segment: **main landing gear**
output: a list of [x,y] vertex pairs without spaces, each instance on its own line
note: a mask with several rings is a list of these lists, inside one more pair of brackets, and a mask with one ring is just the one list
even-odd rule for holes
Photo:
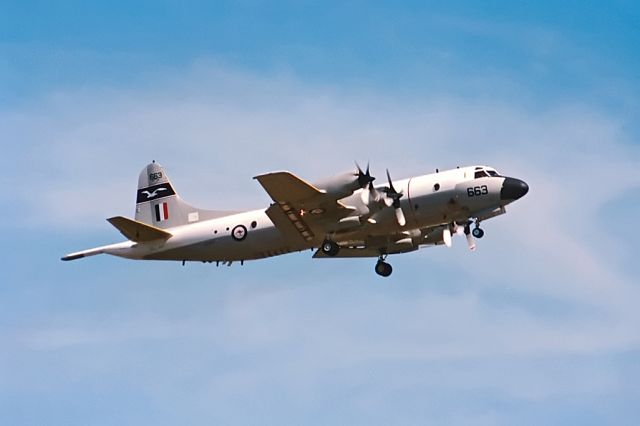
[[384,262],[387,256],[385,255],[380,255],[377,262],[375,266],[375,272],[379,275],[383,277],[387,277],[390,276],[393,270],[392,266],[388,263]]
[[[392,271],[392,267],[389,263],[385,262],[387,255],[382,253],[379,257],[374,269],[377,274],[383,277],[387,277],[391,275]],[[327,256],[332,257],[336,256],[340,250],[340,246],[335,242],[331,240],[327,239],[323,241],[320,247],[320,251]]]
[[335,242],[327,239],[322,243],[321,248],[322,253],[328,256],[333,257],[337,255],[340,249],[340,246]]

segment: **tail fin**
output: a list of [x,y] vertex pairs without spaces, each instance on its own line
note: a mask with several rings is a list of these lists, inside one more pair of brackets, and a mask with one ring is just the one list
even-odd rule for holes
[[218,211],[198,209],[184,202],[176,192],[163,168],[154,161],[143,169],[139,175],[136,205],[135,220],[159,228],[164,229],[237,213],[229,211]]

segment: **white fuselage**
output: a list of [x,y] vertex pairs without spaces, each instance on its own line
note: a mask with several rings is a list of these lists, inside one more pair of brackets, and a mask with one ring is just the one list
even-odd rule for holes
[[[183,260],[231,262],[263,258],[318,247],[327,236],[339,241],[354,242],[404,233],[413,236],[414,244],[422,245],[420,230],[444,224],[462,221],[502,208],[511,201],[501,199],[501,190],[505,178],[500,176],[474,177],[475,167],[465,167],[393,182],[396,189],[402,193],[401,206],[406,218],[406,225],[402,227],[398,225],[392,208],[381,209],[370,216],[375,219],[375,224],[365,221],[353,227],[353,220],[337,227],[330,235],[316,235],[314,240],[294,242],[285,238],[265,213],[265,209],[255,210],[170,228],[171,238],[155,242],[137,243],[131,241],[98,248],[101,252],[132,259]],[[353,195],[340,200],[342,204],[354,208],[353,217],[358,218],[369,211],[357,190]],[[232,231],[239,225],[243,225],[247,231],[242,239],[234,238]]]

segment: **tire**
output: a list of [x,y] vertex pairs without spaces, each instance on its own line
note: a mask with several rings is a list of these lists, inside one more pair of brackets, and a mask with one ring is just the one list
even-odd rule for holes
[[391,265],[385,262],[381,261],[378,261],[375,267],[375,272],[379,275],[383,277],[387,277],[391,275],[392,271],[393,270]]
[[340,248],[338,244],[334,242],[329,240],[325,240],[322,244],[321,247],[321,251],[326,255],[332,257],[337,255],[339,251]]
[[484,231],[480,228],[475,228],[474,230],[473,228],[472,234],[474,237],[479,239],[483,237],[484,235]]

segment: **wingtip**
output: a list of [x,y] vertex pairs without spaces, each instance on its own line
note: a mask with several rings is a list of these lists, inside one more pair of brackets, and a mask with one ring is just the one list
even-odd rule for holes
[[121,218],[123,216],[113,216],[115,217],[111,217],[106,219],[104,219],[108,222],[113,225],[113,223]]

